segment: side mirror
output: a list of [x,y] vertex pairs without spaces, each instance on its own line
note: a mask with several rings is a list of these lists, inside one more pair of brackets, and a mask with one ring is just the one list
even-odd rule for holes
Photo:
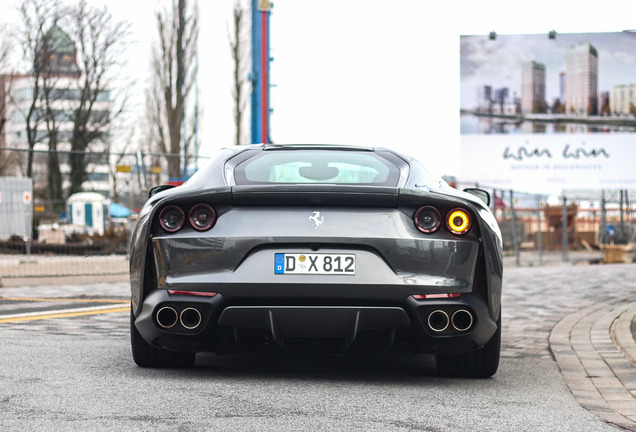
[[490,206],[491,199],[490,198],[490,194],[485,190],[477,188],[467,188],[462,190],[477,197],[483,201],[486,205],[486,206]]
[[159,185],[151,188],[148,193],[148,198],[149,198],[158,193],[171,188],[175,187],[175,185]]

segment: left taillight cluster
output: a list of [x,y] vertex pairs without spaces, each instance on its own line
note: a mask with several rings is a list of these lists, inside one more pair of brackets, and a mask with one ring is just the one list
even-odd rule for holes
[[417,210],[414,216],[414,222],[419,231],[429,234],[436,232],[442,224],[442,221],[445,221],[445,225],[450,232],[457,235],[461,235],[465,234],[470,230],[472,223],[470,214],[466,210],[459,208],[452,209],[446,213],[444,219],[438,209],[432,206],[423,206]]
[[[191,207],[188,214],[188,220],[191,227],[198,231],[205,231],[210,229],[214,226],[217,217],[214,208],[207,204],[200,203]],[[163,230],[170,233],[176,232],[183,228],[186,222],[186,213],[182,208],[176,205],[168,205],[161,210],[159,214],[159,222]]]

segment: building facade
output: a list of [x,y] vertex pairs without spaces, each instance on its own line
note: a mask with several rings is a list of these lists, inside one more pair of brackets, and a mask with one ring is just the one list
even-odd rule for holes
[[547,108],[546,97],[546,76],[545,65],[533,61],[524,64],[522,69],[521,92],[521,109],[522,113],[545,113]]
[[567,51],[566,56],[565,87],[566,92],[565,99],[566,113],[570,114],[589,115],[594,115],[598,114],[598,54],[596,49],[589,43],[582,43],[570,47]]
[[492,108],[492,100],[493,94],[491,86],[485,85],[477,89],[477,108],[478,112],[485,113],[490,113]]
[[627,84],[623,85],[617,85],[612,88],[610,96],[610,109],[613,114],[636,114],[636,84]]

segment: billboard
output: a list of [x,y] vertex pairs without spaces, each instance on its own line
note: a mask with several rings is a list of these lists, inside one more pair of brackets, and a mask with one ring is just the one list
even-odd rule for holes
[[636,188],[636,176],[628,163],[636,160],[636,75],[632,72],[636,66],[636,33],[592,33],[540,35],[498,35],[493,39],[488,36],[461,36],[460,62],[461,88],[460,97],[461,179],[487,186],[534,192],[558,193],[564,189],[623,189]]

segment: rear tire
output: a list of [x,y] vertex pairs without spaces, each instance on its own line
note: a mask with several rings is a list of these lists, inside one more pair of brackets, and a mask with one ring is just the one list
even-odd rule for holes
[[495,374],[498,368],[500,355],[501,337],[501,317],[497,322],[497,330],[490,340],[483,347],[476,350],[458,354],[436,355],[437,368],[438,372],[442,375],[450,377],[462,377],[485,378],[489,377]]
[[135,319],[134,315],[131,310],[130,328],[131,338],[131,345],[133,357],[136,364],[141,367],[174,368],[183,368],[190,367],[194,364],[195,358],[195,353],[169,351],[155,347],[147,343],[138,332],[134,323]]

